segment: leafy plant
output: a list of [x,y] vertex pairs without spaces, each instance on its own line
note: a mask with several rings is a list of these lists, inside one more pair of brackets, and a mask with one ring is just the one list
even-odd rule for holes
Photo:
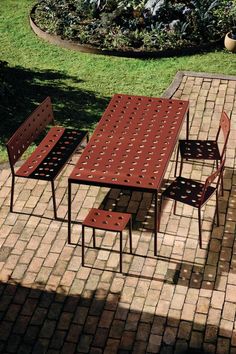
[[193,46],[206,41],[210,41],[220,39],[225,33],[225,29],[233,22],[230,16],[225,16],[236,0],[231,1],[227,0],[184,0],[180,1],[172,0],[71,0],[41,0],[37,6],[34,16],[35,22],[44,30],[61,36],[68,39],[78,40],[81,43],[89,44],[101,48],[124,50],[132,49],[139,50],[145,50],[145,48],[156,51],[166,48]]

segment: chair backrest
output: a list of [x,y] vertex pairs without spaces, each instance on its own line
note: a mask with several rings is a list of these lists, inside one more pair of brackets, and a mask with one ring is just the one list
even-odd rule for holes
[[40,134],[44,131],[47,125],[51,123],[54,124],[54,120],[52,106],[50,97],[47,97],[20,126],[6,144],[7,149],[10,163],[12,170],[14,165],[31,144],[31,143],[35,141]]
[[216,140],[218,139],[220,132],[221,131],[222,131],[224,139],[224,142],[221,154],[221,159],[224,155],[226,148],[229,136],[230,130],[230,120],[226,112],[222,112],[220,122],[219,128],[217,134]]
[[[218,189],[219,184],[220,180],[221,176],[222,178],[225,162],[226,158],[224,157],[216,171],[215,171],[206,179],[202,193],[201,200],[200,204],[202,205],[208,198],[206,198],[207,192],[209,187],[216,179],[217,178],[215,189]],[[209,198],[211,196],[210,194]]]

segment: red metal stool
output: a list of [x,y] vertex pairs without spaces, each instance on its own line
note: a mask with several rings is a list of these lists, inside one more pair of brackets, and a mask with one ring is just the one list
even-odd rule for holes
[[82,266],[84,266],[84,233],[85,227],[89,227],[93,229],[93,247],[96,248],[95,237],[95,228],[108,231],[119,232],[120,234],[120,272],[122,272],[122,233],[128,223],[129,223],[129,232],[130,252],[132,255],[132,221],[131,214],[125,213],[107,211],[98,209],[92,208],[82,224]]

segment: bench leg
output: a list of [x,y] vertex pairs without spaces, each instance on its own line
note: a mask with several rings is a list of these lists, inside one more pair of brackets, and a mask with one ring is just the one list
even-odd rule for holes
[[10,207],[10,212],[13,212],[14,194],[14,189],[15,181],[15,177],[16,176],[12,175],[12,181],[11,192]]
[[122,274],[122,251],[123,247],[121,246],[123,246],[122,237],[122,232],[120,232],[120,271]]
[[82,266],[84,266],[84,228],[85,228],[83,224],[82,226]]
[[68,185],[68,244],[71,244],[71,184],[69,180]]
[[52,193],[53,204],[54,214],[54,218],[57,219],[56,201],[55,194],[55,189],[54,182],[53,180],[51,181]]

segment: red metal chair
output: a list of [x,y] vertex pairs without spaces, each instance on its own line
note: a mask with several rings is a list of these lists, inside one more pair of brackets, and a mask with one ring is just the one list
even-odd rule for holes
[[84,252],[85,246],[85,227],[90,227],[93,231],[93,247],[96,248],[95,237],[95,229],[105,230],[109,231],[118,232],[120,235],[120,251],[119,249],[120,257],[120,271],[122,274],[122,257],[123,245],[122,240],[123,236],[122,233],[128,223],[129,225],[129,232],[130,252],[132,255],[132,219],[131,214],[118,212],[107,211],[99,209],[92,208],[89,213],[85,219],[82,223],[82,267],[85,263],[84,258],[86,257],[84,256],[85,250]]
[[[211,198],[213,194],[216,194],[216,206],[217,226],[219,226],[218,196],[218,189],[219,183],[223,173],[225,158],[224,158],[221,163],[217,170],[214,172],[206,179],[205,183],[197,182],[197,181],[179,176],[171,183],[163,193],[161,197],[158,228],[159,229],[160,224],[162,200],[163,197],[166,197],[175,201],[174,206],[174,214],[176,214],[176,206],[177,202],[181,202],[188,205],[198,208],[199,239],[200,247],[202,249],[202,241],[201,218],[201,207]],[[214,186],[211,184],[216,180],[217,176],[218,178]]]
[[[219,165],[219,161],[222,161],[226,148],[230,131],[230,120],[228,116],[225,112],[222,112],[219,126],[217,134],[215,140],[179,140],[179,144],[177,152],[176,162],[175,169],[175,177],[177,174],[177,169],[179,154],[180,153],[181,158],[179,176],[181,176],[183,165],[183,159],[190,160],[188,159],[203,160],[212,160],[216,161],[217,169]],[[221,131],[222,131],[224,139],[224,143],[223,144],[222,149],[219,148],[218,141]],[[222,194],[223,192],[223,179],[222,182]]]

